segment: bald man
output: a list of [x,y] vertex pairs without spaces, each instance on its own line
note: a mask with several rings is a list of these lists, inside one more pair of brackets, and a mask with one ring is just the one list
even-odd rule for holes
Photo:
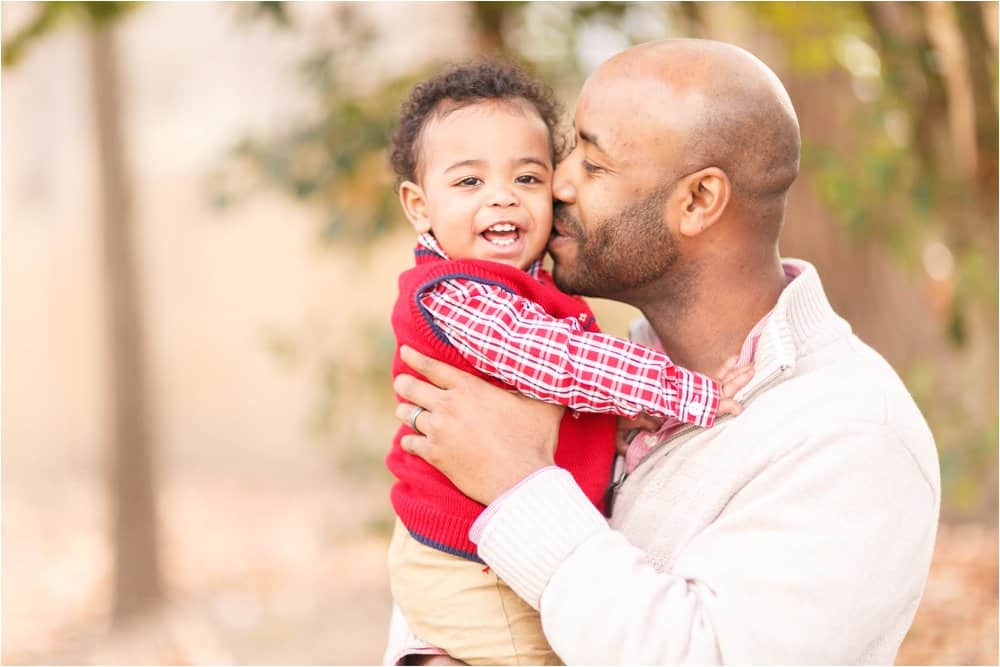
[[[471,531],[482,559],[539,613],[550,645],[567,664],[752,663],[891,664],[920,601],[932,554],[940,502],[939,467],[931,432],[897,375],[830,307],[815,268],[804,261],[779,258],[778,244],[787,193],[799,170],[799,127],[790,99],[774,73],[752,55],[731,45],[699,40],[671,40],[635,46],[600,66],[586,82],[575,109],[576,146],[555,173],[556,231],[549,245],[557,284],[568,292],[629,302],[646,316],[632,337],[663,348],[677,363],[707,373],[735,353],[756,365],[755,378],[736,397],[746,409],[708,429],[685,427],[641,434],[627,445],[622,473],[612,488],[610,521],[601,516],[565,471],[552,466],[560,409],[513,395],[404,348],[404,360],[437,386],[400,375],[394,387],[407,401],[396,413],[405,420],[416,404],[425,408],[404,448],[434,464],[462,490],[488,507]],[[396,614],[387,657],[406,652],[405,628]]]

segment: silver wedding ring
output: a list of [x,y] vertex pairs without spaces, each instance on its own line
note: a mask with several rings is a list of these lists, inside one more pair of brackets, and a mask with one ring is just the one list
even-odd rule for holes
[[425,435],[416,427],[416,419],[421,413],[426,411],[423,407],[417,406],[413,410],[410,414],[408,419],[408,423],[411,429],[421,435]]

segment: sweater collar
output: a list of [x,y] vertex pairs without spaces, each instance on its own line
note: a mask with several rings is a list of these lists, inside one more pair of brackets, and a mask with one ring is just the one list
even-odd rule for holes
[[799,259],[782,259],[786,275],[794,275],[780,295],[772,311],[767,315],[757,348],[754,378],[737,395],[737,400],[749,400],[771,385],[793,375],[799,360],[833,340],[852,333],[850,325],[833,310],[827,298],[817,271],[812,264]]
[[806,261],[795,259],[784,259],[782,263],[788,273],[795,272],[799,273],[780,294],[763,334],[758,352],[758,361],[775,361],[781,364],[794,365],[795,360],[821,347],[831,340],[851,333],[851,326],[834,311],[827,298],[816,268]]
[[[415,254],[418,262],[432,254],[442,259],[447,260],[451,259],[445,252],[431,232],[419,233]],[[524,271],[537,280],[541,280],[542,259],[538,258]]]
[[[809,262],[796,259],[783,259],[782,264],[789,281],[773,308],[754,328],[754,334],[760,328],[754,360],[756,370],[754,378],[739,394],[745,396],[755,393],[759,387],[793,371],[798,359],[815,350],[832,340],[850,333],[851,326],[833,310],[827,298],[817,271]],[[655,347],[660,345],[649,323],[643,318],[630,326],[630,337],[633,341]]]

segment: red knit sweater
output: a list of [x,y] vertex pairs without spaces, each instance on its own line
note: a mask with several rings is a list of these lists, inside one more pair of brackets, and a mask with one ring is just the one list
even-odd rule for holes
[[[588,331],[598,331],[595,319],[583,299],[559,292],[546,272],[541,271],[539,280],[511,266],[484,260],[446,260],[423,248],[417,248],[417,265],[401,274],[399,280],[399,295],[391,316],[397,344],[392,366],[393,377],[401,373],[423,377],[401,361],[399,347],[405,345],[508,389],[511,387],[480,372],[464,359],[422,309],[418,297],[442,281],[458,277],[494,284],[537,303],[553,317],[576,317]],[[398,479],[391,492],[391,500],[395,511],[413,537],[422,543],[445,552],[478,561],[475,545],[468,538],[469,528],[485,507],[460,492],[444,475],[418,457],[404,452],[400,446],[400,438],[413,432],[405,425],[398,430],[386,460],[387,466]],[[578,485],[598,508],[603,510],[603,496],[609,481],[614,454],[615,416],[611,414],[572,413],[567,411],[561,422],[555,464],[571,472]]]

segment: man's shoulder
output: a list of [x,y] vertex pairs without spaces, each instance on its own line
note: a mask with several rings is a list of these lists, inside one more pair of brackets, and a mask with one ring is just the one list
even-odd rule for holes
[[769,422],[779,433],[787,433],[791,440],[784,444],[790,447],[799,446],[829,447],[853,440],[875,446],[904,449],[932,486],[938,487],[939,467],[933,436],[917,404],[896,372],[881,355],[852,334],[847,335],[800,359],[790,376],[759,396],[747,411],[749,416],[757,412],[758,428],[765,428]]
[[852,333],[848,333],[836,340],[797,359],[794,371],[786,381],[775,387],[776,395],[787,401],[791,395],[798,396],[803,408],[824,411],[832,417],[847,418],[856,421],[872,421],[892,428],[901,424],[904,420],[920,416],[913,398],[897,373],[884,357]]
[[775,315],[776,323],[772,347],[778,350],[775,356],[794,368],[786,380],[774,386],[768,398],[794,403],[808,418],[818,411],[837,419],[881,424],[891,429],[926,426],[915,402],[895,370],[883,357],[854,334],[850,325],[835,312],[827,299],[817,270],[809,262],[787,258],[782,260],[786,273],[796,276],[780,299]]

